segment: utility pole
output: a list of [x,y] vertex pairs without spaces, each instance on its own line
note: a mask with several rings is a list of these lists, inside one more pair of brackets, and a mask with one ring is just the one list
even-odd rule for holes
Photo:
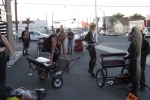
[[96,43],[98,40],[98,34],[97,29],[98,31],[97,27],[98,27],[97,14],[97,4],[96,0],[95,1],[95,16],[96,28]]
[[17,9],[17,0],[14,1],[15,9],[15,20],[16,24],[15,22],[16,26],[16,32],[18,35],[18,22]]
[[6,9],[5,7],[6,11],[7,23],[7,38],[14,52],[14,42],[13,37],[12,24],[12,20],[11,7],[11,0],[5,0],[5,5]]

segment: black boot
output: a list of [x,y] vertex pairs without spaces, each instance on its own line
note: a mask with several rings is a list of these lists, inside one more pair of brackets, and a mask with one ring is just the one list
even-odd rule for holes
[[71,47],[70,55],[72,55],[72,49]]
[[23,56],[25,56],[25,53],[23,49]]
[[68,53],[65,54],[69,54],[69,50],[70,51],[68,47]]
[[27,51],[26,50],[26,55],[29,55]]
[[88,70],[88,71],[91,75],[94,79],[96,76],[96,75],[92,70]]

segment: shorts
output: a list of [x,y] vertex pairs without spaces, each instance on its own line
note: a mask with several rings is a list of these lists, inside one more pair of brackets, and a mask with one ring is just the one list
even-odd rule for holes
[[22,39],[23,43],[23,45],[25,48],[29,47],[29,39]]

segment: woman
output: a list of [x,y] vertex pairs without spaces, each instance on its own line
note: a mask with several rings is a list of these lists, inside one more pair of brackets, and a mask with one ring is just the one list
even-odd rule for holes
[[56,62],[60,54],[60,49],[62,45],[63,55],[64,53],[64,58],[67,59],[66,54],[65,47],[65,43],[66,35],[63,31],[63,30],[59,28],[56,30],[56,34],[54,34],[50,35],[47,39],[45,39],[44,43],[44,47],[49,53],[50,51],[50,64],[52,64],[52,62]]
[[94,22],[91,22],[89,26],[89,32],[87,33],[86,40],[88,45],[87,48],[89,50],[90,60],[89,64],[89,68],[88,72],[93,76],[91,77],[95,77],[95,73],[93,72],[95,64],[96,64],[96,52],[95,48],[94,43],[99,43],[95,41],[94,36],[96,25]]
[[6,37],[2,35],[1,34],[0,32],[0,84],[4,86],[6,85],[6,73],[7,59],[6,49],[7,49],[11,57],[14,57],[14,54],[10,45]]
[[122,61],[124,61],[128,59],[129,60],[129,64],[128,69],[130,75],[130,79],[132,84],[132,88],[131,93],[135,95],[136,97],[137,95],[138,82],[140,79],[141,71],[140,66],[141,52],[142,40],[142,36],[139,29],[137,28],[139,27],[133,27],[131,32],[130,32],[128,36],[128,40],[131,42],[129,47],[128,50],[129,54],[126,56],[120,59]]

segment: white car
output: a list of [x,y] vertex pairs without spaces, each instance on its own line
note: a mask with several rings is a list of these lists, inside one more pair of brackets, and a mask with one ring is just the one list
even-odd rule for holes
[[[40,38],[46,38],[50,36],[48,34],[44,34],[37,31],[32,31],[28,33],[30,34],[30,40],[38,40]],[[21,42],[21,37],[22,33],[20,34],[18,34],[19,41]]]
[[106,33],[102,30],[98,33],[100,33],[100,35],[106,35]]

